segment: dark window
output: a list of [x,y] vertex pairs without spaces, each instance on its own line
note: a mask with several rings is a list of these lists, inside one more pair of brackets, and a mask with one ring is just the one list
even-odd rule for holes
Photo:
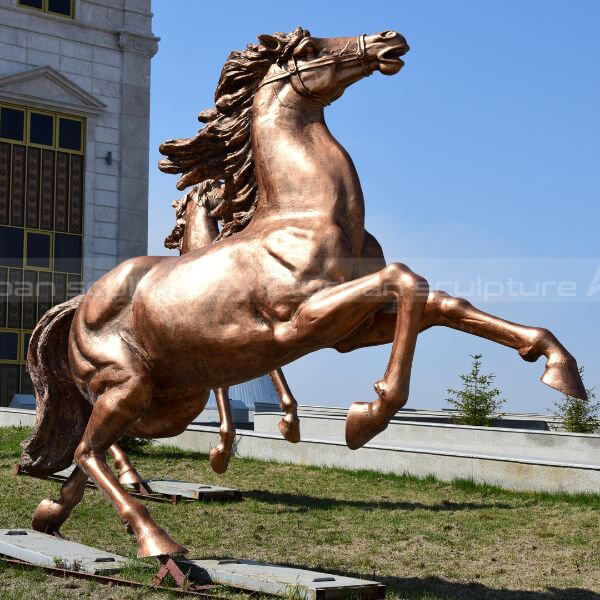
[[18,333],[14,332],[10,332],[0,331],[0,360],[9,361],[14,361],[18,360]]
[[35,393],[33,384],[30,376],[25,365],[21,366],[21,394],[28,395],[34,395]]
[[23,361],[25,362],[27,358],[27,354],[30,340],[31,340],[32,333],[25,333],[23,339]]
[[0,265],[15,267],[21,267],[23,260],[23,229],[0,226]]
[[19,5],[40,9],[40,11],[43,7],[43,0],[19,0]]
[[53,139],[54,119],[52,116],[38,113],[31,113],[30,130],[29,138],[31,143],[49,146],[53,146]]
[[2,108],[0,111],[0,137],[13,140],[22,141],[24,137],[24,111],[7,108]]
[[76,235],[62,234],[57,233],[55,236],[55,258],[54,267],[55,271],[81,274],[81,237]]
[[71,4],[71,0],[48,0],[48,11],[51,12],[56,13],[67,16],[72,16]]
[[26,266],[49,269],[50,267],[50,236],[45,234],[27,232]]
[[82,122],[69,119],[61,118],[59,125],[59,146],[64,149],[81,151]]

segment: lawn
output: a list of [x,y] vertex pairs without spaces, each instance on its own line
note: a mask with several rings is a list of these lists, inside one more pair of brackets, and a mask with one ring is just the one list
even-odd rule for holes
[[[190,550],[190,557],[232,557],[276,562],[379,580],[388,585],[388,598],[419,600],[457,599],[540,600],[600,600],[599,496],[578,496],[512,493],[463,481],[445,484],[437,480],[276,464],[234,458],[224,477],[211,472],[206,456],[164,448],[150,448],[131,458],[144,476],[174,478],[236,487],[243,492],[244,501],[231,503],[147,504],[155,519]],[[0,528],[28,526],[37,503],[44,497],[56,496],[59,484],[13,475],[20,452],[19,443],[29,432],[24,429],[0,429]],[[0,599],[90,598],[102,600],[132,598],[149,599],[169,597],[165,593],[102,587],[93,582],[61,580],[40,571],[18,570],[0,562]],[[134,558],[136,549],[134,539],[128,535],[115,512],[99,492],[90,489],[62,531],[70,539]]]

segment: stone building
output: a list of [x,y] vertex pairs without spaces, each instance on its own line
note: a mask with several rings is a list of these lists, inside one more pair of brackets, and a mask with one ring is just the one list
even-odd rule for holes
[[23,365],[29,336],[39,317],[52,305],[63,301],[128,257],[147,254],[147,230],[150,63],[159,46],[152,32],[151,0],[0,0],[0,406],[9,404],[15,393],[31,394],[31,383]]

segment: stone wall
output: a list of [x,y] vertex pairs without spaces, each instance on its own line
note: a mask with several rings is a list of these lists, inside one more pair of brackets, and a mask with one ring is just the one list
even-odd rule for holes
[[[87,121],[84,245],[84,282],[91,282],[126,258],[147,253],[148,161],[151,59],[158,49],[158,38],[152,36],[151,0],[76,0],[74,20],[17,7],[17,0],[0,0],[0,100],[60,110],[60,100],[46,92],[43,83],[56,72],[88,95],[88,99],[73,89],[74,96],[65,105],[63,112],[84,115]],[[41,67],[50,67],[50,70],[28,80],[28,90],[22,80],[18,89],[11,77]],[[105,160],[109,152],[113,155],[111,165]],[[52,80],[60,88],[61,80]],[[64,96],[69,96],[66,82]]]

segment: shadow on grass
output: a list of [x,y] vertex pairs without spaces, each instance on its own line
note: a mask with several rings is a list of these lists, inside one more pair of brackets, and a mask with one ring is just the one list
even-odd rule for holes
[[[421,600],[425,598],[433,600],[600,600],[600,594],[580,588],[562,588],[549,587],[545,590],[541,591],[522,590],[491,587],[477,582],[454,582],[438,577],[409,577],[377,576],[349,571],[338,571],[334,569],[326,569],[322,573],[377,582],[386,585],[388,595],[394,594],[403,600]],[[303,569],[311,571],[319,570],[319,567],[301,565],[284,562],[272,563],[294,569]],[[223,560],[224,556],[212,556],[212,560]],[[233,556],[228,558],[234,560]]]
[[[559,588],[549,587],[545,590],[541,591],[518,590],[492,587],[476,582],[454,582],[438,577],[379,577],[371,575],[352,572],[337,572],[333,569],[326,572],[336,575],[374,581],[387,585],[387,594],[394,593],[404,600],[420,600],[424,597],[440,600],[600,600],[600,594],[580,588]],[[310,569],[310,567],[304,567],[296,565],[286,565],[292,567]]]
[[[491,587],[475,582],[452,582],[437,577],[413,578],[384,577],[375,579],[388,586],[388,592],[394,592],[403,598],[410,599],[419,599],[426,595],[447,600],[600,600],[600,594],[579,588],[573,588],[559,589],[550,587],[542,591],[512,590]],[[369,579],[368,576],[352,575],[360,578]]]
[[431,505],[418,502],[376,500],[354,500],[318,497],[286,493],[279,493],[262,490],[249,490],[241,492],[244,498],[250,498],[262,502],[302,508],[306,509],[311,508],[327,510],[348,507],[366,510],[382,509],[389,510],[427,510],[435,512],[490,509],[513,509],[511,505],[503,503],[481,503],[444,501],[438,504]]

